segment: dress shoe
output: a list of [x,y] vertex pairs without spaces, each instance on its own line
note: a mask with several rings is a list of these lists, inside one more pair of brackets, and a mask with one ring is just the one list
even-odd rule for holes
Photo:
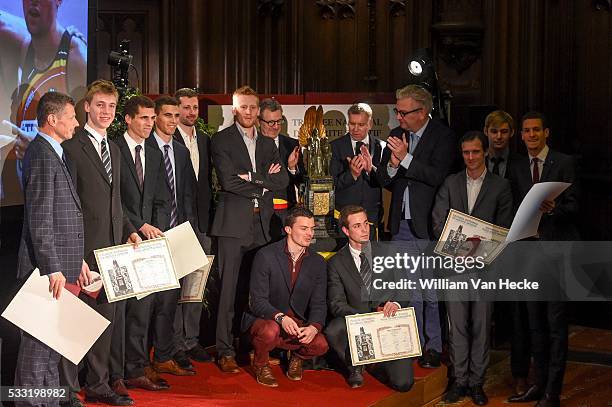
[[193,371],[195,371],[194,367],[191,362],[189,358],[185,352],[181,350],[174,354],[173,358],[177,365],[183,369]]
[[363,372],[363,368],[362,366],[359,366],[355,367],[350,367],[349,370],[349,375],[347,381],[347,382],[351,388],[358,388],[363,386],[364,380],[362,373]]
[[125,383],[128,388],[139,388],[151,391],[157,391],[162,390],[168,387],[163,387],[155,383],[145,376],[139,376],[141,377],[126,379]]
[[431,369],[437,368],[441,366],[440,357],[440,353],[434,350],[430,349],[431,350],[427,350],[425,354],[419,358],[418,362],[421,367]]
[[469,395],[471,398],[474,404],[481,406],[488,404],[488,398],[486,394],[483,389],[482,385],[478,385],[476,386],[472,386],[469,391]]
[[444,396],[442,400],[446,403],[456,403],[464,398],[467,394],[467,388],[464,386],[457,383],[453,383],[450,388]]
[[523,394],[528,390],[529,386],[526,379],[521,377],[519,378],[515,378],[514,383],[514,395],[519,395]]
[[158,374],[154,369],[149,366],[148,366],[144,368],[144,372],[145,376],[146,377],[151,381],[164,389],[166,389],[170,388],[170,387],[167,381]]
[[152,365],[153,369],[159,373],[166,373],[175,375],[180,376],[191,376],[195,375],[195,372],[181,368],[173,359],[163,362],[153,362]]
[[536,403],[536,407],[560,407],[560,400],[559,396],[548,394],[547,394]]
[[75,392],[69,392],[69,399],[65,401],[60,402],[60,406],[73,407],[85,407],[85,406],[77,396]]
[[525,392],[523,394],[510,396],[507,401],[511,403],[523,403],[528,402],[537,401],[541,399],[543,395],[543,391],[537,385],[533,385]]
[[134,401],[130,397],[120,396],[113,392],[103,395],[99,395],[87,394],[85,400],[86,403],[100,403],[115,406],[129,406],[134,404]]
[[254,367],[257,382],[265,386],[270,387],[278,387],[278,384],[275,378],[269,365],[266,365],[262,367]]
[[188,357],[192,360],[199,362],[213,362],[214,358],[206,351],[206,349],[199,344],[196,345],[196,346],[186,352]]
[[291,356],[286,373],[287,378],[293,381],[297,381],[302,380],[303,370],[303,360],[297,356]]
[[223,356],[218,359],[218,365],[221,371],[225,373],[239,373],[240,371],[235,359],[233,356],[227,355],[228,356]]
[[[276,366],[280,365],[280,360],[281,359],[270,356],[269,355],[268,364],[271,366]],[[250,351],[249,354],[250,364],[253,365],[254,357],[254,351]]]
[[120,396],[129,397],[129,394],[123,379],[118,379],[112,382],[111,386],[112,390],[118,395]]

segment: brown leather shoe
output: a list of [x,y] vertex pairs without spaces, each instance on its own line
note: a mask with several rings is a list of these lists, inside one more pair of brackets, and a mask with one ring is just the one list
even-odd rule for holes
[[[276,366],[280,365],[280,359],[273,357],[269,357],[269,359],[268,364],[271,366]],[[250,365],[253,366],[254,356],[254,351],[250,351],[249,353]]]
[[166,389],[170,387],[167,381],[158,374],[152,367],[148,366],[144,368],[144,372],[145,376],[146,377],[152,382],[156,384],[164,389]]
[[153,369],[159,373],[166,373],[175,375],[180,376],[192,376],[196,374],[195,371],[190,371],[182,368],[172,359],[165,362],[153,362],[152,365]]
[[234,357],[232,356],[223,356],[219,358],[218,363],[220,370],[225,373],[238,373],[241,371],[240,370],[236,361]]
[[297,381],[302,380],[302,376],[303,370],[302,366],[303,360],[296,356],[291,356],[287,370],[286,375],[290,380]]
[[269,365],[264,366],[259,368],[256,367],[254,368],[257,382],[265,386],[270,387],[278,387],[278,384],[275,378]]
[[114,392],[118,395],[120,396],[129,397],[129,394],[125,383],[123,379],[117,379],[112,383],[111,387]]
[[128,388],[139,388],[151,391],[157,391],[162,390],[168,387],[163,387],[155,383],[149,379],[145,376],[140,376],[140,377],[128,379],[125,380],[125,383]]

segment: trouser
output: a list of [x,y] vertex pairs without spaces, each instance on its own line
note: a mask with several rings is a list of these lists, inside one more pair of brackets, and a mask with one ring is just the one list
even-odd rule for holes
[[116,302],[115,320],[113,324],[113,328],[111,342],[111,348],[109,368],[111,384],[116,380],[124,378],[124,373],[126,346],[126,301],[127,300]]
[[151,322],[153,325],[153,342],[154,351],[153,358],[155,362],[162,363],[172,359],[174,352],[174,345],[173,347],[174,336],[173,329],[176,310],[180,293],[180,289],[172,289],[155,293],[151,308],[152,314]]
[[144,368],[149,366],[149,349],[148,345],[149,341],[149,328],[151,321],[152,308],[156,297],[156,293],[147,296],[139,300],[135,298],[131,298],[127,300],[126,309],[126,325],[125,333],[126,337],[125,348],[125,378],[130,379],[144,376]]
[[286,234],[284,230],[284,223],[288,213],[288,209],[278,209],[273,212],[270,224],[270,233],[271,241],[274,242],[281,240]]
[[256,368],[268,365],[269,359],[269,352],[276,348],[290,350],[301,359],[310,359],[316,356],[320,356],[326,353],[328,349],[328,344],[322,333],[317,333],[311,342],[307,344],[300,343],[297,336],[290,335],[283,331],[279,324],[272,320],[257,319],[251,327],[249,332],[254,351],[254,359],[253,364]]
[[512,305],[512,323],[513,327],[511,339],[511,356],[510,360],[512,377],[516,378],[522,378],[527,379],[530,370],[531,354],[529,322],[527,311],[527,306],[525,302],[514,302]]
[[[367,365],[370,373],[383,383],[395,390],[403,392],[409,391],[414,383],[414,379],[412,365],[412,358],[407,358]],[[330,346],[338,356],[342,363],[347,367],[352,366],[345,318],[341,317],[337,317],[328,323],[325,332],[326,337]]]
[[485,379],[485,374],[489,364],[489,349],[492,311],[492,303],[483,301],[452,301],[447,303],[447,309],[450,326],[450,358],[453,369],[453,375],[457,384],[465,386],[483,386]]
[[195,303],[188,303],[178,304],[174,321],[174,348],[175,352],[180,351],[187,351],[192,349],[199,344],[200,322],[203,306],[202,302],[197,302]]
[[[221,285],[216,328],[216,348],[219,356],[236,356],[233,344],[233,329],[239,327],[239,323],[247,303],[248,295],[248,284],[252,259],[255,251],[267,242],[262,228],[260,214],[256,213],[253,217],[253,221],[249,231],[243,238],[222,237],[218,238],[219,253],[218,254]],[[238,314],[235,322],[234,316]]]

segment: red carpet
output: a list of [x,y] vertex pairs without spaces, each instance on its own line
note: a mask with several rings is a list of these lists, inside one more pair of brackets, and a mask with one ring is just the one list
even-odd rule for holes
[[179,406],[183,407],[200,406],[234,406],[239,405],[260,406],[311,406],[315,405],[356,406],[368,406],[394,393],[394,392],[366,373],[364,386],[359,389],[349,389],[341,373],[330,371],[305,371],[303,381],[293,382],[287,379],[277,365],[272,368],[279,384],[278,388],[267,388],[257,383],[247,367],[240,374],[222,374],[214,364],[206,363],[196,363],[197,376],[182,377],[163,375],[172,386],[169,390],[154,392],[137,389],[129,391],[138,406]]

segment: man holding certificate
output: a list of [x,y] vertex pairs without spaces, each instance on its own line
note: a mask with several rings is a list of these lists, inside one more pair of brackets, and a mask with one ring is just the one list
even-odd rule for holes
[[[461,138],[460,143],[463,158],[466,169],[447,178],[438,191],[432,214],[433,229],[436,237],[440,236],[450,209],[454,209],[501,227],[509,227],[512,221],[512,195],[509,181],[488,171],[486,167],[486,153],[489,147],[487,137],[479,131],[470,131]],[[447,309],[450,326],[450,357],[453,368],[453,383],[444,398],[446,403],[455,403],[468,394],[476,405],[485,405],[489,401],[483,389],[485,375],[489,362],[489,346],[492,310],[492,303],[484,301],[448,301]]]
[[[325,333],[330,345],[349,370],[348,383],[353,389],[363,386],[363,366],[352,366],[345,317],[350,315],[367,313],[377,311],[382,311],[385,317],[393,316],[402,306],[399,302],[395,302],[391,292],[383,301],[371,301],[363,295],[371,296],[373,276],[372,267],[372,247],[370,241],[370,226],[365,209],[359,206],[349,205],[342,209],[340,219],[342,230],[349,240],[348,244],[341,249],[328,261],[328,305],[333,318],[326,328]],[[390,387],[401,392],[406,392],[410,390],[413,384],[412,358],[404,358],[372,364],[370,372]],[[404,308],[409,303],[403,303]]]

